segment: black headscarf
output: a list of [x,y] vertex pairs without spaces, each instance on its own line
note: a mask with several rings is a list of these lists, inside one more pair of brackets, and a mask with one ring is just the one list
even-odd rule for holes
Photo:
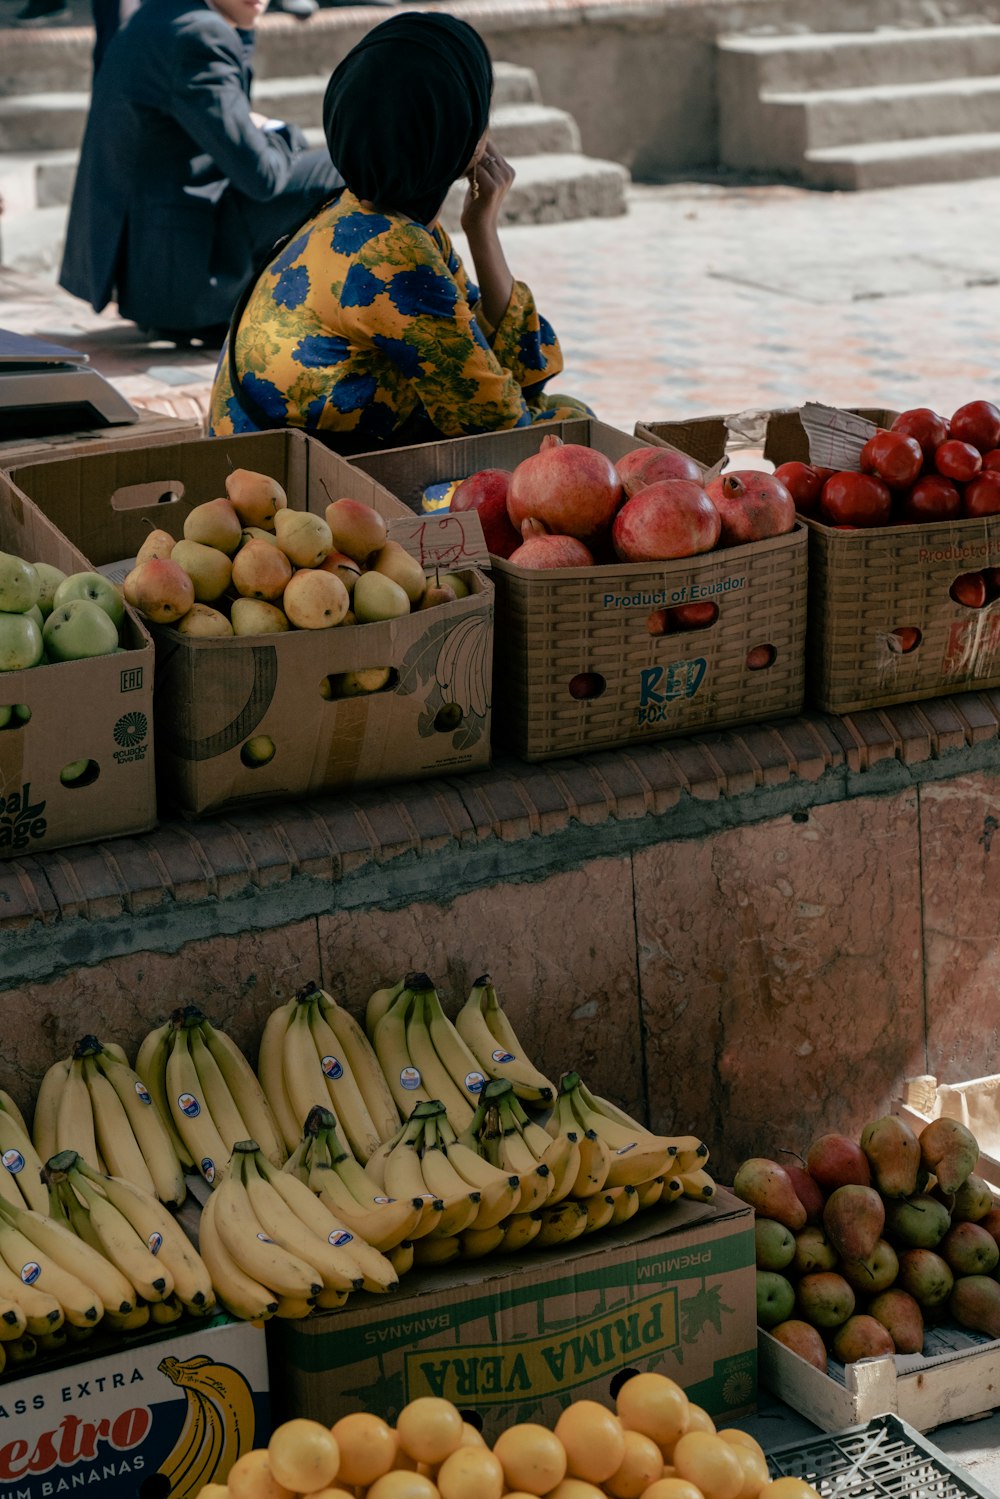
[[448,13],[414,12],[393,17],[374,28],[339,64],[329,82],[324,100],[323,123],[331,157],[353,194],[385,210],[401,212],[421,223],[429,223],[439,211],[448,190],[468,164],[488,123],[493,78],[491,58],[484,42],[469,24]]

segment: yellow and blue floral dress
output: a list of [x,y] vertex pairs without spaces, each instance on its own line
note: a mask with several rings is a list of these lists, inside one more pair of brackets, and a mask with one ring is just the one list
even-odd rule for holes
[[[346,450],[486,432],[591,414],[581,401],[543,394],[543,385],[564,366],[555,331],[537,311],[530,289],[518,281],[498,328],[489,327],[481,314],[478,289],[470,280],[443,227],[428,228],[402,215],[367,208],[347,189],[280,251],[254,287],[236,331],[235,360],[242,389],[271,426],[300,428]],[[224,347],[212,391],[209,433],[222,436],[260,429],[234,395]]]

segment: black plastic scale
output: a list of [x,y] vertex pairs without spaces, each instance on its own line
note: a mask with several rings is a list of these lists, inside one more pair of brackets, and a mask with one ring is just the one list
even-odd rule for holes
[[39,437],[133,423],[139,420],[139,414],[103,376],[89,367],[89,355],[0,328],[0,440]]

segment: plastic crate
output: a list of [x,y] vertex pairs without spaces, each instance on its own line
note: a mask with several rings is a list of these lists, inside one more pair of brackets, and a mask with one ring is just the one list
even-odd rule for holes
[[772,1478],[788,1475],[799,1477],[813,1485],[824,1499],[917,1499],[961,1499],[966,1496],[996,1499],[992,1492],[976,1483],[970,1475],[956,1468],[944,1454],[907,1423],[891,1413],[875,1417],[865,1425],[777,1448],[766,1456]]

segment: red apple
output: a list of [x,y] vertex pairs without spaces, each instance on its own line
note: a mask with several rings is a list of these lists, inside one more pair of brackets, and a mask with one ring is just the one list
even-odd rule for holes
[[976,447],[963,441],[951,439],[937,447],[934,456],[934,463],[938,472],[946,477],[961,483],[970,481],[982,469],[982,455]]
[[982,454],[1000,446],[1000,409],[990,401],[980,400],[965,404],[952,415],[950,427],[952,437],[971,445]]
[[936,474],[922,476],[903,497],[900,509],[901,518],[910,522],[933,522],[948,521],[958,518],[961,512],[962,498],[956,485],[950,480]]
[[977,517],[1000,513],[1000,469],[985,469],[977,475],[965,486],[961,500],[962,514],[967,517]]
[[667,478],[683,478],[699,484],[703,483],[703,472],[700,465],[691,457],[673,448],[638,448],[619,459],[615,466],[628,498],[651,484]]
[[593,557],[588,548],[576,538],[563,535],[545,534],[534,534],[528,536],[507,560],[518,566],[541,570],[593,566]]
[[983,470],[1000,470],[1000,448],[995,448],[983,454]]
[[776,467],[774,476],[784,484],[792,496],[797,511],[801,514],[810,516],[815,515],[824,481],[823,470],[808,464],[796,461],[790,461]]
[[906,489],[915,481],[921,470],[923,462],[923,452],[918,440],[901,432],[880,430],[866,442],[861,452],[860,465],[862,472],[874,474],[881,479],[892,489]]
[[722,524],[719,512],[701,485],[682,479],[667,479],[641,490],[626,502],[615,519],[612,531],[612,541],[617,557],[624,561],[666,560],[695,555],[712,549],[718,541]]
[[876,476],[847,471],[834,474],[824,485],[821,497],[819,518],[828,525],[847,528],[884,526],[890,523],[892,506],[891,493],[887,485]]
[[949,437],[948,421],[929,408],[913,408],[901,413],[893,422],[890,430],[912,437],[918,442],[926,458],[932,458],[935,449]]
[[507,499],[511,475],[509,471],[495,468],[481,470],[469,476],[458,486],[451,498],[450,511],[460,513],[474,510],[479,516],[488,552],[503,558],[509,558],[513,551],[519,547],[522,539],[511,523],[507,508]]
[[719,476],[710,482],[705,491],[716,507],[721,517],[720,547],[727,547],[778,536],[789,532],[795,524],[795,505],[791,494],[782,481],[774,475],[754,470],[730,472]]

